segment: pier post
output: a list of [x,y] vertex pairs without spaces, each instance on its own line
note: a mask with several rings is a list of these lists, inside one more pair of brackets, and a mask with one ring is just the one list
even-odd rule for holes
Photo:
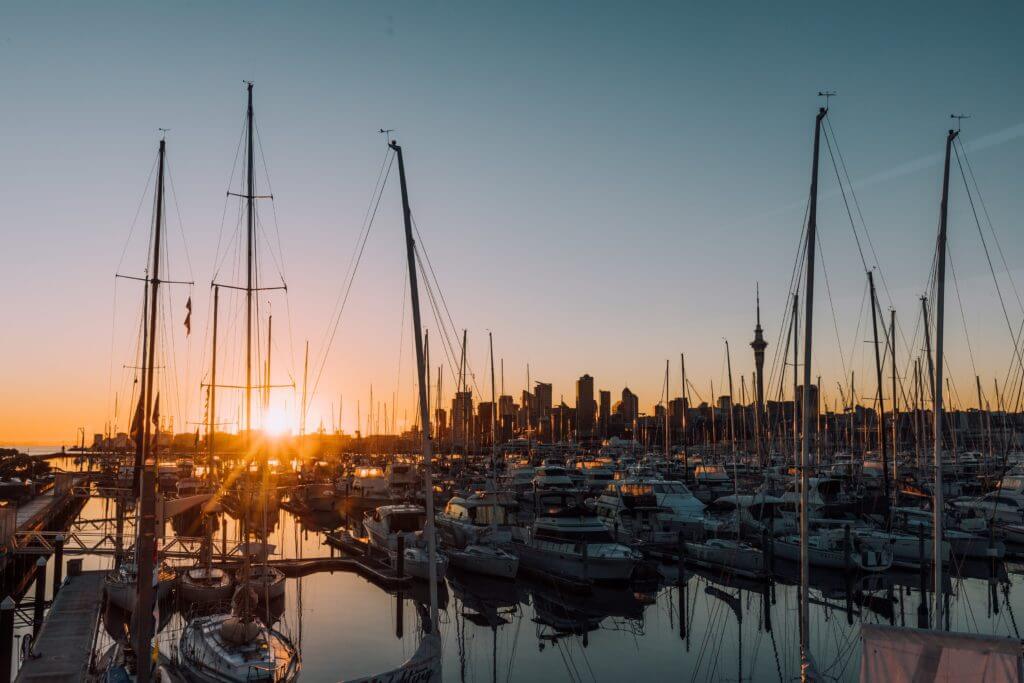
[[685,574],[685,543],[684,532],[680,530],[678,534],[677,562],[678,566],[678,585],[682,586],[686,583]]
[[403,535],[399,534],[397,537],[397,552],[395,568],[396,566],[396,576],[401,579],[404,575],[404,558],[405,540]]
[[14,634],[14,620],[16,604],[12,596],[7,596],[0,605],[0,683],[10,683],[12,674],[13,662]]
[[400,588],[396,595],[396,638],[400,640],[403,638],[404,614],[404,593]]
[[63,559],[64,543],[65,539],[63,534],[58,534],[55,538],[54,572],[52,593],[55,598],[63,581]]
[[918,628],[927,629],[929,626],[928,603],[927,596],[927,568],[924,549],[924,544],[923,525],[918,524],[918,543],[919,575],[921,598],[918,608]]
[[44,618],[46,574],[46,569],[47,561],[45,557],[41,556],[36,563],[37,571],[35,591],[34,616],[33,619],[33,641],[38,639]]

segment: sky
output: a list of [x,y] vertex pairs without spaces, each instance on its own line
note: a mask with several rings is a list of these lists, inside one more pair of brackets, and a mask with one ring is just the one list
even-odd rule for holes
[[[971,114],[960,135],[980,192],[972,193],[997,277],[993,280],[962,178],[954,163],[950,208],[950,254],[957,285],[947,294],[947,360],[959,405],[975,405],[974,374],[994,403],[993,380],[1004,382],[1014,352],[1009,328],[1021,325],[1021,158],[1024,153],[1023,8],[1019,3],[439,3],[43,3],[5,3],[0,9],[0,288],[0,443],[71,443],[79,426],[89,434],[128,423],[141,288],[114,273],[139,275],[144,267],[157,143],[165,127],[172,198],[168,201],[167,276],[196,284],[171,286],[162,321],[160,385],[165,409],[181,431],[204,418],[201,384],[209,376],[210,281],[236,283],[238,214],[236,156],[245,113],[245,79],[254,81],[260,185],[275,200],[260,202],[265,285],[282,273],[289,290],[261,295],[261,313],[274,312],[271,382],[297,386],[272,390],[269,413],[295,427],[305,344],[310,343],[310,429],[340,410],[346,430],[365,422],[370,402],[396,403],[399,427],[412,421],[415,395],[400,199],[395,168],[387,180],[347,303],[329,347],[335,307],[387,152],[380,128],[391,128],[405,151],[412,210],[455,329],[468,331],[468,356],[477,386],[488,399],[487,332],[492,331],[507,393],[519,394],[529,372],[573,405],[575,379],[586,371],[616,396],[628,385],[649,413],[661,392],[666,360],[671,360],[670,393],[680,394],[679,353],[700,398],[725,392],[724,338],[730,341],[737,398],[740,374],[750,377],[755,288],[759,282],[770,364],[777,349],[808,195],[813,124],[820,90],[835,90],[828,119],[857,200],[851,207],[866,256],[862,263],[831,159],[822,152],[813,374],[822,376],[826,401],[840,401],[836,384],[854,370],[860,399],[874,391],[864,265],[879,267],[881,306],[897,311],[899,373],[921,346],[918,298],[928,286],[937,222],[943,146],[951,112]],[[219,382],[242,382],[238,298],[224,293]],[[218,420],[238,424],[238,391],[218,392]],[[439,324],[424,302],[435,368],[441,361]],[[186,298],[193,300],[192,334],[183,335]],[[444,392],[455,386],[451,367],[445,369]]]

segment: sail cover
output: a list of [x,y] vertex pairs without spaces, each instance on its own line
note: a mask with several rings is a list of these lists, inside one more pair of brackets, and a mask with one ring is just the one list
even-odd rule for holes
[[440,638],[433,634],[425,634],[412,658],[399,668],[381,674],[346,682],[350,683],[438,683],[442,680],[441,671],[441,647]]
[[862,640],[861,683],[888,682],[925,683],[933,681],[974,681],[982,683],[1024,682],[1021,641],[1010,638],[864,624],[861,630]]

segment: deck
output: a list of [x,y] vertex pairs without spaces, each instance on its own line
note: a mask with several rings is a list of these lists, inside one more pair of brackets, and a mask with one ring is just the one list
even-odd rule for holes
[[102,602],[104,571],[89,571],[69,578],[60,589],[46,618],[33,648],[34,657],[27,658],[18,673],[16,681],[44,681],[48,683],[59,683],[85,681],[88,672],[95,632],[99,625],[99,614]]

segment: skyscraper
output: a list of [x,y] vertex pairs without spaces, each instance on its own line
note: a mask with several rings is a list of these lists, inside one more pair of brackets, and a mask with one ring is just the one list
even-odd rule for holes
[[600,437],[607,438],[609,434],[609,422],[611,414],[611,406],[610,391],[602,390],[599,393],[600,404],[599,405],[599,419]]
[[576,426],[578,437],[593,437],[595,424],[596,403],[594,399],[594,384],[593,377],[588,374],[584,374],[576,382]]

